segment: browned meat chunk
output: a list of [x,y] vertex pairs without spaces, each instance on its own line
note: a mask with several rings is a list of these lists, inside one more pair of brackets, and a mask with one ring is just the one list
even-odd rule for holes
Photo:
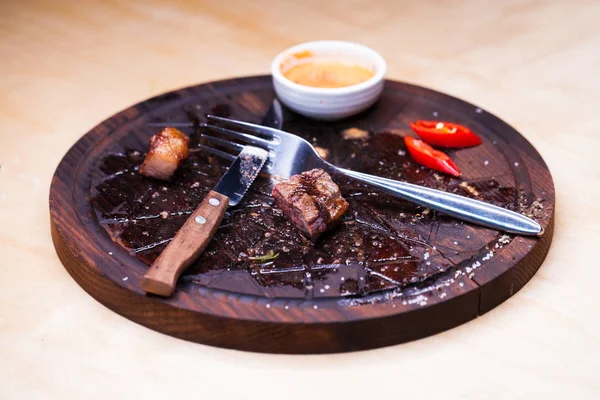
[[150,140],[150,147],[146,157],[138,171],[143,175],[154,178],[164,180],[168,180],[172,177],[176,170],[188,156],[188,149],[189,139],[183,132],[171,127],[166,127],[159,133],[153,136]]
[[275,199],[277,205],[292,222],[313,241],[315,240],[332,225],[339,220],[349,205],[342,197],[338,186],[324,170],[314,169],[293,176],[288,180],[277,183],[272,190],[272,195]]

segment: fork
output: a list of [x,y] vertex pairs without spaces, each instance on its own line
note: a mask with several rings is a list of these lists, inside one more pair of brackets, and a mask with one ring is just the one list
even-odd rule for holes
[[[543,227],[535,221],[521,214],[487,203],[451,193],[338,167],[324,160],[310,143],[299,136],[277,129],[231,119],[208,115],[209,122],[215,122],[219,124],[200,124],[200,126],[233,140],[267,149],[270,157],[262,170],[269,174],[286,178],[317,167],[329,173],[339,173],[382,190],[394,196],[432,209],[464,221],[510,233],[535,236],[543,234]],[[224,149],[231,151],[236,155],[203,144],[199,147],[212,154],[232,161],[244,146],[235,142],[202,133],[202,137]]]

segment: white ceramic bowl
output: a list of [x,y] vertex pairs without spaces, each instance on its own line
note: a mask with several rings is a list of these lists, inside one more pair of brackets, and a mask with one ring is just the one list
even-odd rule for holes
[[[297,45],[287,49],[276,56],[271,65],[274,89],[279,99],[286,105],[293,110],[308,117],[321,120],[336,120],[356,114],[366,109],[376,102],[382,92],[386,70],[386,63],[380,54],[365,46],[355,43],[343,41],[315,41]],[[338,88],[318,88],[301,85],[291,81],[284,77],[283,72],[294,65],[317,59],[333,59],[365,67],[374,70],[374,76],[368,80],[359,84]]]

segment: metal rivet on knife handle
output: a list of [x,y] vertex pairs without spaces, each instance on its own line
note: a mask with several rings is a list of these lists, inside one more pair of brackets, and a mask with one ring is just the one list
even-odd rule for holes
[[206,248],[215,234],[229,206],[238,204],[266,161],[268,154],[265,150],[246,145],[214,188],[207,195],[144,275],[140,283],[141,288],[147,292],[162,296],[169,296],[173,293],[178,279],[185,269],[195,261]]

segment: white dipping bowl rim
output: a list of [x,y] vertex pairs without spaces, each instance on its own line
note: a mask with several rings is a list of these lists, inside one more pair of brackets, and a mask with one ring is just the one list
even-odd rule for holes
[[[376,51],[369,47],[355,42],[332,40],[321,40],[302,43],[288,48],[277,55],[274,59],[271,65],[271,72],[274,79],[291,90],[306,94],[337,95],[352,94],[363,91],[380,83],[384,78],[387,68],[384,58]],[[306,51],[313,51],[325,47],[333,47],[335,46],[340,47],[353,48],[363,52],[373,59],[375,66],[374,76],[367,80],[358,84],[354,85],[337,88],[317,88],[298,84],[286,78],[281,71],[281,65],[286,59],[294,54]]]
[[[366,109],[375,103],[383,90],[385,74],[387,70],[387,66],[383,57],[373,49],[357,43],[334,40],[321,40],[313,42],[302,43],[284,50],[275,57],[271,66],[271,71],[275,93],[281,102],[296,112],[312,119],[334,121],[354,115]],[[314,60],[323,59],[337,59],[346,62],[353,62],[373,70],[374,75],[366,81],[354,85],[337,88],[318,88],[298,84],[283,76],[282,67],[289,63],[289,67]],[[310,53],[305,61],[296,54],[304,52]]]

